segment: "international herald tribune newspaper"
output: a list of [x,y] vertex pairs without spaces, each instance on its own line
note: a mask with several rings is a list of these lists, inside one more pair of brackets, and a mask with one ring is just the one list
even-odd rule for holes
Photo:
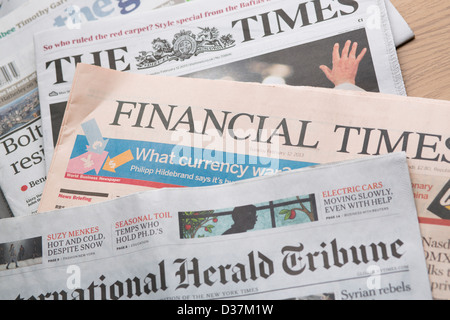
[[158,7],[177,4],[183,2],[179,0],[175,1],[156,0],[146,1],[135,0],[131,1],[65,0],[60,1],[47,0],[43,1],[29,1],[7,15],[0,20],[0,180],[0,185],[8,205],[0,199],[0,219],[12,215],[18,216],[36,213],[38,205],[46,178],[44,148],[37,80],[33,39],[34,31],[52,28],[74,30],[89,22],[119,15],[133,15],[137,12],[149,10]]
[[[6,259],[0,263],[0,299],[65,300],[117,299],[190,300],[279,300],[344,300],[379,299],[383,300],[432,299],[405,153],[389,155],[319,166],[216,186],[197,188],[169,188],[138,193],[93,205],[0,221],[0,247]],[[363,208],[357,205],[367,201]]]
[[[450,108],[450,102],[355,91],[349,91],[320,88],[268,85],[230,81],[142,75],[122,72],[79,63],[68,106],[38,212],[50,211],[59,208],[87,205],[112,199],[151,188],[208,186],[221,184],[319,164],[402,151],[407,153],[414,194],[436,298],[448,298],[448,264],[445,259],[448,252],[449,209],[448,204],[450,150],[448,145],[449,137],[447,122]],[[336,201],[334,211],[341,207]],[[339,199],[342,194],[331,194]]]

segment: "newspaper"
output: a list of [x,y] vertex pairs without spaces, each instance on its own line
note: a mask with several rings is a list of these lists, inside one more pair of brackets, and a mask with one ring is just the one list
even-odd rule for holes
[[385,2],[388,15],[390,23],[391,21],[391,25],[394,41],[397,48],[403,45],[414,38],[415,36],[414,32],[392,3],[389,1]]
[[1,18],[7,15],[23,4],[27,2],[27,0],[2,0],[0,3],[0,18]]
[[[199,2],[174,7],[164,11],[150,11],[136,15],[131,19],[122,18],[90,24],[80,30],[60,32],[44,31],[35,35],[35,48],[43,126],[43,137],[48,171],[58,135],[77,62],[93,64],[122,71],[147,74],[199,77],[216,79],[225,78],[243,81],[282,83],[332,88],[345,82],[350,82],[368,91],[405,94],[404,86],[383,1],[373,0],[344,1],[330,3],[326,0],[313,2],[285,0],[253,1],[230,0],[225,2]],[[331,70],[333,51],[342,57],[354,55],[354,74],[343,79],[336,75],[336,69]],[[350,44],[355,52],[349,49]]]
[[[0,299],[86,300],[91,299],[156,299],[160,300],[265,299],[309,299],[314,298],[344,300],[377,299],[432,299],[405,154],[396,154],[304,169],[212,187],[163,189],[135,194],[89,206],[0,221],[0,244],[7,258],[0,269]],[[18,253],[21,246],[25,249],[21,259],[10,258],[6,251]],[[366,201],[365,208],[357,208],[357,203]],[[336,206],[338,199],[344,199],[345,191],[345,201]],[[8,232],[18,229],[22,232]]]
[[[36,181],[40,182],[45,178],[47,169],[43,159],[42,127],[38,122],[36,127],[21,127],[38,118],[40,121],[40,111],[35,72],[34,53],[32,34],[37,30],[65,26],[72,31],[78,29],[88,22],[116,15],[128,15],[135,12],[140,11],[183,3],[183,0],[156,1],[120,1],[116,3],[109,0],[99,1],[47,1],[29,1],[0,21],[0,39],[2,48],[14,48],[14,52],[5,49],[0,56],[0,137],[15,129],[22,128],[25,135],[18,133],[14,136],[0,138],[4,142],[21,137],[23,144],[30,138],[34,141],[31,145],[20,145],[21,154],[11,153],[3,147],[1,157],[0,170],[14,170],[1,175],[0,187],[4,187],[10,204],[16,215],[35,213],[38,201],[42,192],[42,183],[35,185]],[[0,200],[0,218],[8,214],[11,209]],[[17,166],[27,167],[27,177],[22,173],[16,173]],[[35,130],[34,136],[30,136],[29,130]],[[404,21],[400,16],[394,15],[398,19]],[[392,9],[388,8],[390,18]],[[14,142],[12,148],[18,144]]]
[[[29,1],[0,20],[0,44],[2,49],[0,53],[0,174],[0,187],[3,191],[13,214],[17,216],[35,213],[43,189],[46,173],[38,92],[33,37],[34,31],[58,27],[65,27],[68,31],[80,28],[89,21],[95,21],[109,17],[120,15],[129,15],[139,11],[145,11],[155,7],[180,3],[185,1],[171,1],[163,0],[141,1],[84,0],[78,1],[65,0],[61,1],[46,0],[42,1]],[[9,211],[3,205],[1,211]]]
[[[52,161],[39,212],[49,211],[59,208],[86,205],[153,188],[170,187],[189,187],[215,185],[317,164],[378,155],[402,150],[408,153],[414,194],[424,237],[429,242],[430,259],[443,250],[448,254],[448,248],[432,247],[448,240],[449,210],[442,193],[448,194],[450,175],[447,119],[450,111],[450,102],[380,94],[319,88],[267,85],[226,81],[143,75],[121,72],[79,63],[59,141]],[[432,279],[444,290],[435,289],[438,297],[449,296],[445,284],[449,276],[445,273]],[[440,270],[446,270],[445,261],[429,261]]]

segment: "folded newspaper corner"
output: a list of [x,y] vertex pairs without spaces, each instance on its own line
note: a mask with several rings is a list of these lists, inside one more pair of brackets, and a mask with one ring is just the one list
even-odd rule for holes
[[[216,186],[196,188],[169,188],[138,193],[92,205],[0,221],[0,248],[10,255],[25,253],[18,259],[10,258],[8,265],[2,264],[0,271],[0,299],[165,299],[170,300],[235,299],[335,299],[343,300],[366,299],[431,299],[430,287],[405,153],[394,154],[312,167]],[[11,232],[20,226],[21,233]]]

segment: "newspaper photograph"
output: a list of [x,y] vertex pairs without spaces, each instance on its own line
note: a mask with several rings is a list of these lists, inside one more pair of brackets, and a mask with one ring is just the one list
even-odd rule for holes
[[116,300],[141,299],[164,300],[302,300],[306,299],[349,300],[431,299],[431,292],[405,153],[386,155],[308,168],[216,186],[197,188],[169,188],[138,193],[92,205],[0,221],[0,280],[2,284],[0,300]]
[[[112,199],[151,188],[208,186],[221,184],[319,164],[402,151],[407,153],[413,183],[412,187],[424,235],[430,243],[447,241],[449,232],[448,205],[444,200],[448,190],[450,150],[447,143],[449,138],[446,120],[450,109],[450,102],[353,91],[305,87],[280,86],[228,81],[155,76],[126,73],[79,63],[67,110],[39,208],[39,213],[65,207],[83,206]],[[449,275],[443,274],[434,281],[445,284]],[[434,261],[443,270],[446,261]],[[430,252],[440,252],[441,248],[430,247]],[[449,294],[444,289],[442,295]]]
[[156,0],[148,1],[113,1],[85,0],[77,1],[70,0],[60,1],[46,0],[44,1],[29,1],[22,5],[0,20],[0,44],[2,48],[0,55],[0,176],[0,187],[3,191],[9,207],[2,206],[0,211],[12,211],[14,216],[33,214],[37,212],[37,204],[42,194],[43,182],[46,178],[46,171],[42,125],[36,71],[33,35],[38,30],[53,28],[60,30],[74,30],[89,22],[120,15],[130,15],[136,12],[149,10],[156,7],[171,5],[183,2],[179,1]]
[[[201,1],[173,7],[164,11],[149,11],[135,15],[130,19],[125,17],[89,24],[78,30],[53,31],[48,30],[35,34],[35,49],[46,158],[51,159],[56,145],[76,66],[80,62],[133,73],[224,79],[253,82],[278,83],[298,86],[333,87],[406,95],[384,1],[375,0],[329,1],[297,1],[287,0],[253,1],[230,0],[223,2]],[[351,69],[351,74],[341,74],[342,69]],[[47,163],[47,171],[50,165],[50,159]]]

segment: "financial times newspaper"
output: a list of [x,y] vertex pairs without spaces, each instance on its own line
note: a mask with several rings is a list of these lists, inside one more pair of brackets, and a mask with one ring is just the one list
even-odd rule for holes
[[85,23],[119,15],[128,15],[166,5],[176,4],[185,1],[165,1],[159,0],[145,1],[135,0],[115,1],[86,0],[76,1],[66,0],[60,1],[46,0],[44,1],[29,1],[0,20],[0,180],[0,184],[10,209],[0,200],[0,217],[5,216],[11,210],[14,216],[26,215],[35,213],[43,188],[46,177],[42,124],[40,117],[40,106],[38,93],[33,40],[33,33],[39,30],[62,26],[57,30],[71,30],[79,28]]
[[76,300],[107,299],[209,300],[214,299],[317,299],[340,300],[381,299],[432,299],[405,153],[388,155],[309,168],[212,187],[179,189],[175,188],[144,192],[89,206],[0,221],[0,247],[4,253],[4,261],[0,263],[0,299]]
[[318,88],[266,85],[227,81],[141,75],[116,71],[80,63],[78,67],[67,111],[39,210],[41,212],[67,207],[88,205],[151,188],[208,186],[261,176],[317,164],[403,151],[408,153],[413,189],[431,267],[443,273],[432,273],[436,296],[448,298],[446,256],[450,252],[447,246],[450,222],[448,203],[450,151],[447,120],[450,108],[450,102],[371,93]]
[[[35,35],[36,59],[43,126],[44,146],[48,169],[58,136],[76,65],[81,62],[118,70],[144,74],[184,76],[218,79],[224,78],[242,81],[282,83],[333,88],[349,82],[366,91],[381,92],[404,95],[405,91],[385,7],[384,1],[370,0],[333,1],[329,0],[311,1],[284,0],[258,1],[229,0],[220,2],[204,1],[178,6],[162,11],[147,11],[130,19],[126,17],[90,24],[80,30],[60,32],[46,31]],[[340,58],[352,61],[353,74],[345,77],[336,74],[338,67],[332,68],[333,62]]]

